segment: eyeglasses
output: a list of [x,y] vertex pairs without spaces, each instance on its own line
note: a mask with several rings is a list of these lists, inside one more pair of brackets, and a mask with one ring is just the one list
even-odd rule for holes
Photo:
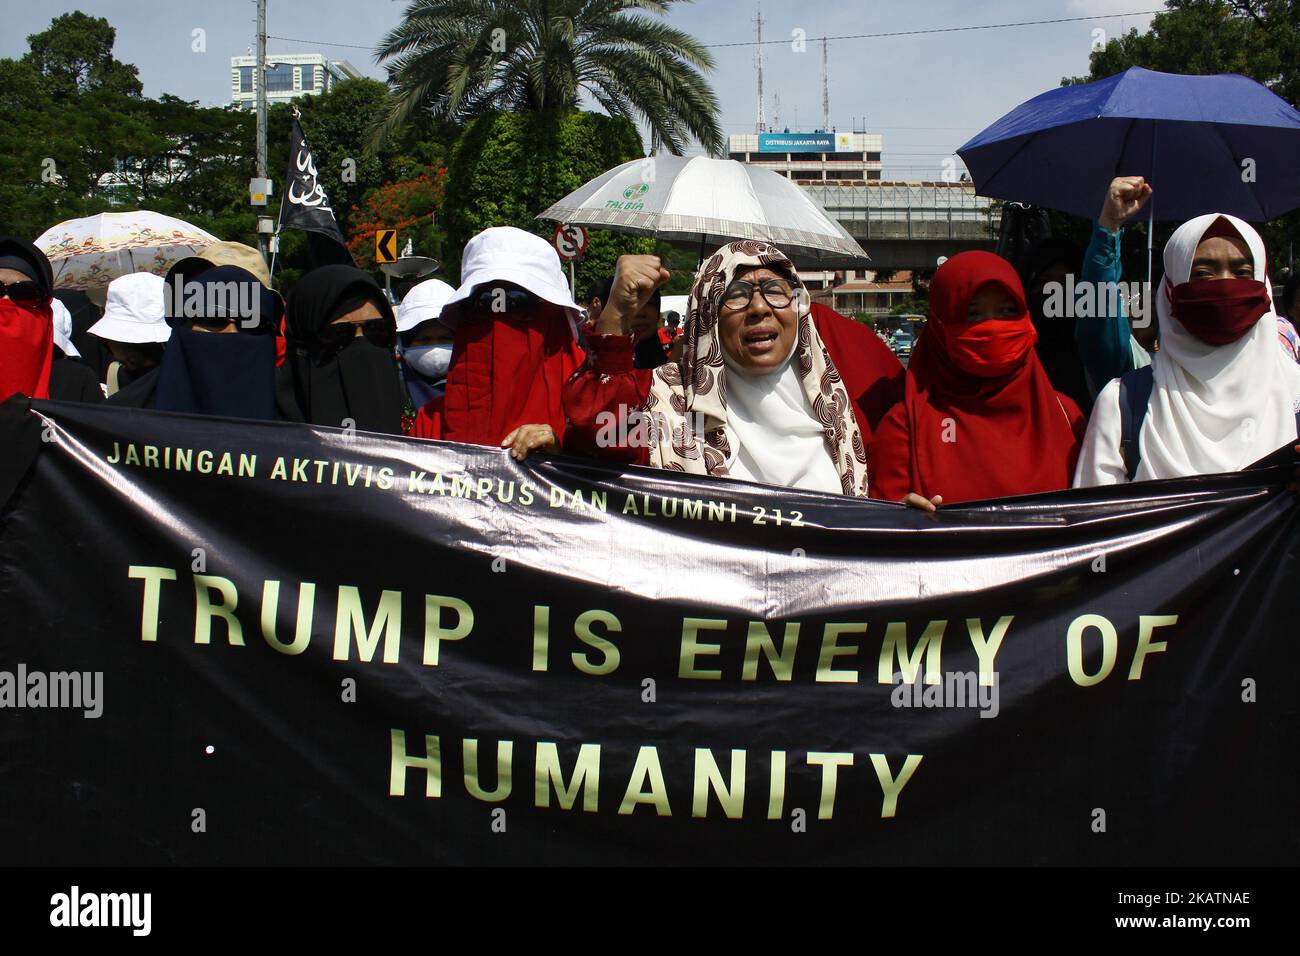
[[35,308],[49,301],[49,296],[45,295],[37,284],[28,280],[12,283],[0,282],[0,298],[8,297],[16,305],[23,308]]
[[773,308],[783,308],[789,306],[793,298],[794,293],[789,283],[782,279],[770,278],[757,284],[742,280],[733,281],[725,290],[723,300],[723,307],[731,311],[739,311],[745,309],[752,299],[754,291],[758,289],[764,300]]
[[536,310],[540,299],[532,293],[521,289],[498,288],[483,289],[473,298],[478,311],[499,314],[505,312],[526,312]]
[[[355,337],[358,323],[330,323],[317,337],[325,351],[339,351],[346,347]],[[383,348],[393,348],[396,336],[395,327],[391,321],[385,318],[377,318],[359,324],[363,336],[374,345]]]

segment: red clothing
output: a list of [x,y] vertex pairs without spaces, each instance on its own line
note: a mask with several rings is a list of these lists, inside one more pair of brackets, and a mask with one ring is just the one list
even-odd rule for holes
[[674,343],[681,335],[682,333],[680,328],[675,331],[666,326],[658,329],[658,337],[664,353],[665,357],[669,357]]
[[561,396],[565,383],[585,359],[567,315],[557,307],[544,306],[542,312],[528,319],[513,319],[504,314],[490,319],[466,319],[458,323],[445,394],[421,408],[412,433],[417,437],[496,446],[514,429],[524,424],[550,424],[560,442],[564,442],[566,426]]
[[572,375],[563,388],[563,405],[567,426],[563,446],[565,451],[577,455],[631,464],[649,465],[649,448],[628,446],[627,436],[608,431],[611,415],[615,422],[625,422],[627,413],[642,406],[650,392],[653,370],[633,368],[634,339],[632,335],[610,334],[589,334],[586,339],[588,354],[586,363]]
[[[568,420],[568,433],[563,446],[570,453],[643,466],[649,463],[648,447],[630,447],[610,425],[621,420],[620,405],[629,410],[641,408],[650,392],[653,370],[633,369],[633,342],[630,335],[589,335],[587,341],[590,351],[587,363],[573,375],[564,389],[564,407]],[[853,403],[854,414],[865,442],[870,446],[874,431],[887,411],[902,398],[904,370],[894,354],[870,329],[820,304],[812,304],[811,318]],[[606,430],[597,440],[603,424]]]
[[[974,252],[954,256],[937,271],[930,286],[931,318],[920,338],[906,374],[905,397],[886,415],[868,451],[871,496],[896,501],[913,491],[929,498],[940,494],[947,504],[1068,489],[1087,421],[1071,398],[1053,389],[1032,345],[1035,340],[1019,277],[1006,261],[992,253]],[[970,323],[966,312],[974,294],[991,282],[1006,289],[1022,312],[1018,317]]]
[[414,437],[425,439],[442,440],[443,406],[444,396],[440,395],[429,402],[419,410],[410,434]]
[[53,327],[51,306],[48,302],[29,311],[6,298],[0,300],[0,402],[18,392],[37,399],[48,399],[53,357]]

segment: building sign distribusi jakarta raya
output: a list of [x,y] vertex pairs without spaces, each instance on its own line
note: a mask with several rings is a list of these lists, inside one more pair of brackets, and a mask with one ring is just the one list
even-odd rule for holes
[[759,152],[815,152],[832,153],[836,151],[836,134],[824,132],[814,133],[759,133]]

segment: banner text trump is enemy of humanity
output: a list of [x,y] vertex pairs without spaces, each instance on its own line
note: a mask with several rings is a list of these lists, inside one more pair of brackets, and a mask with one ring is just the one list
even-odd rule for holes
[[[562,459],[516,463],[498,450],[313,428],[15,400],[3,407],[0,480],[0,830],[10,863],[507,863],[511,862],[1178,863],[1294,861],[1297,852],[1296,507],[1285,465],[1252,472],[942,509],[937,516],[881,503]],[[66,698],[99,674],[97,713]]]

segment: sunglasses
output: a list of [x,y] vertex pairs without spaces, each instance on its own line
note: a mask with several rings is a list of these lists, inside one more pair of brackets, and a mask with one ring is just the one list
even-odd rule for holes
[[793,291],[789,283],[782,279],[770,278],[757,284],[743,280],[736,280],[726,288],[723,298],[723,306],[731,311],[739,311],[745,309],[752,299],[754,292],[757,288],[765,301],[773,308],[783,308],[788,306],[793,298]]
[[[346,347],[355,337],[358,323],[331,323],[317,336],[324,351],[339,351]],[[363,336],[371,343],[382,348],[392,348],[396,340],[395,326],[389,319],[377,318],[359,324]]]
[[224,328],[232,322],[236,322],[239,320],[220,316],[197,316],[190,320],[193,325],[201,326],[208,329],[218,330]]
[[478,312],[499,314],[505,312],[525,312],[535,310],[539,303],[539,298],[527,290],[496,288],[481,290],[473,299]]
[[16,305],[23,308],[35,308],[49,301],[50,297],[45,294],[36,283],[28,280],[12,283],[0,282],[0,298],[8,297]]

